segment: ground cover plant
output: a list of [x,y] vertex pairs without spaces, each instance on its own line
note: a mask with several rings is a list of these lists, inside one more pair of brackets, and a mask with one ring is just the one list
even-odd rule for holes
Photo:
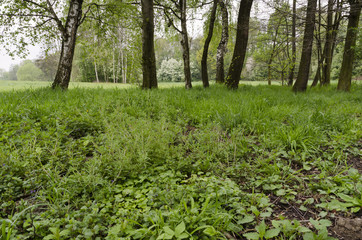
[[279,86],[243,86],[232,92],[220,86],[213,86],[209,89],[197,87],[189,91],[173,88],[144,91],[135,88],[123,89],[94,89],[76,88],[65,91],[56,91],[45,88],[0,93],[0,239],[334,239],[359,239],[361,230],[362,200],[362,120],[362,85],[354,85],[351,93],[336,92],[335,86],[313,89],[304,94],[294,94],[287,88]]

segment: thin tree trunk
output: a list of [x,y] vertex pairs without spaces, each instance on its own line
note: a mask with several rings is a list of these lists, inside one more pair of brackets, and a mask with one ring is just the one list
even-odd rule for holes
[[323,65],[322,72],[321,85],[329,85],[330,83],[331,64],[332,60],[332,52],[333,42],[332,44],[333,38],[333,10],[334,0],[328,0],[327,21],[326,36],[326,40],[324,48],[325,48],[324,60],[325,62]]
[[153,0],[141,0],[143,25],[142,26],[143,35],[142,42],[142,59],[143,79],[142,88],[145,89],[157,88],[156,62],[155,56],[154,45],[154,19]]
[[63,89],[68,89],[69,84],[70,80],[75,47],[78,28],[80,24],[82,15],[82,8],[83,0],[70,0],[68,13],[64,28],[61,28],[62,32],[61,38],[62,42],[60,58],[57,71],[52,87],[53,89],[59,87]]
[[337,89],[344,91],[350,91],[352,75],[353,65],[355,50],[359,22],[360,14],[361,14],[362,0],[349,0],[350,7],[350,11],[348,19],[348,25],[346,37],[342,64]]
[[276,27],[274,36],[273,41],[272,51],[268,62],[268,85],[271,85],[271,66],[273,61],[275,49],[276,47],[276,42],[278,34],[279,26],[280,26],[281,18],[280,18],[277,26]]
[[292,28],[292,67],[289,75],[288,82],[288,86],[293,86],[295,68],[296,62],[296,0],[293,0],[293,7]]
[[293,87],[293,92],[302,92],[306,91],[308,82],[310,67],[312,51],[313,41],[313,36],[315,21],[315,14],[316,10],[317,0],[308,0],[307,13],[305,29],[303,43],[302,54],[297,79]]
[[210,16],[210,20],[208,34],[204,44],[203,53],[201,61],[201,74],[203,85],[205,88],[209,87],[209,83],[207,66],[207,62],[209,45],[211,41],[213,34],[214,25],[216,16],[216,12],[218,3],[218,0],[214,0],[211,13]]
[[245,58],[247,45],[248,42],[249,24],[251,7],[254,0],[241,0],[239,12],[238,16],[237,29],[235,46],[233,55],[231,63],[229,69],[226,81],[226,84],[229,89],[237,89],[240,79],[240,77],[244,62]]
[[181,44],[183,52],[184,71],[185,83],[185,88],[187,89],[191,89],[192,87],[191,78],[190,57],[190,55],[189,42],[186,21],[187,23],[186,12],[186,1],[188,0],[180,0],[180,4],[179,4],[181,16]]
[[316,34],[317,46],[317,55],[318,65],[316,73],[313,81],[311,87],[313,87],[317,85],[320,80],[321,82],[321,70],[323,67],[323,63],[325,55],[325,50],[327,49],[322,50],[322,44],[321,31],[321,27],[322,21],[321,23],[322,17],[321,18],[322,14],[321,0],[319,0],[318,3],[318,34]]
[[99,83],[98,73],[96,61],[94,61],[94,65],[96,78],[96,82]]
[[221,9],[222,26],[222,30],[221,39],[217,48],[216,65],[216,83],[224,83],[225,81],[224,59],[224,58],[226,51],[229,37],[228,14],[227,7],[223,0],[219,0],[220,9]]

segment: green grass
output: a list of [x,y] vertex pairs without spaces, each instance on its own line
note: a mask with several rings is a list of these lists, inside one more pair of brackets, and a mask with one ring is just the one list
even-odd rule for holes
[[224,239],[228,237],[255,239],[259,238],[269,239],[273,238],[288,239],[303,237],[307,239],[325,239],[336,217],[353,218],[361,214],[362,178],[357,168],[361,158],[362,120],[362,85],[354,85],[351,93],[336,92],[334,87],[313,89],[304,94],[293,94],[290,88],[278,86],[259,86],[243,85],[236,91],[229,91],[223,87],[214,85],[208,90],[198,86],[189,91],[175,85],[147,92],[136,88],[117,89],[72,88],[65,92],[41,88],[18,91],[5,91],[0,93],[0,199],[2,239],[56,239]]
[[[51,86],[51,82],[37,81],[16,81],[0,80],[0,92],[5,91],[20,90],[33,89]],[[69,88],[102,88],[106,89],[113,88],[120,88],[120,89],[132,87],[137,86],[137,84],[126,84],[116,83],[118,84],[110,83],[104,83],[70,82]],[[184,86],[184,82],[162,82],[158,84],[160,88],[180,87]],[[267,81],[241,81],[241,84],[254,85],[267,85]],[[203,84],[199,81],[197,82],[193,82],[193,86],[199,86]],[[275,85],[281,85],[281,83],[277,81],[273,81],[272,84]]]

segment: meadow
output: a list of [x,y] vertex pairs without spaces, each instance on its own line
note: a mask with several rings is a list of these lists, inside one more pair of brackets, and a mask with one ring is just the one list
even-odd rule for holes
[[118,88],[91,88],[75,86],[67,91],[56,91],[43,87],[27,89],[21,88],[0,91],[0,233],[1,239],[253,239],[359,239],[362,227],[362,120],[362,84],[354,84],[350,93],[337,92],[334,85],[324,88],[315,88],[302,94],[294,94],[289,87],[241,85],[237,91],[229,91],[225,87],[212,85],[208,90],[196,85],[191,91],[175,86],[146,91],[134,87]]

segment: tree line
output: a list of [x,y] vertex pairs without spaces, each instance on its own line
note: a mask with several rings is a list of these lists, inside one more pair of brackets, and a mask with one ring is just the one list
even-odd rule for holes
[[[58,58],[56,70],[53,70],[53,88],[67,89],[72,73],[85,79],[93,79],[114,82],[128,82],[142,75],[141,88],[157,88],[158,79],[184,80],[186,89],[192,88],[193,78],[201,78],[204,87],[209,87],[209,77],[233,90],[237,88],[242,74],[268,80],[269,85],[273,79],[281,79],[283,84],[290,85],[295,92],[306,91],[309,79],[313,78],[312,86],[321,85],[329,85],[332,77],[338,80],[338,90],[350,91],[352,75],[362,75],[362,68],[358,62],[362,57],[362,42],[359,30],[362,0],[308,0],[305,6],[304,1],[290,0],[266,0],[262,2],[254,0],[233,1],[229,0],[152,0],[130,1],[103,0],[99,1],[87,0],[71,0],[67,1],[53,0],[5,0],[0,3],[0,18],[2,33],[0,40],[2,44],[11,54],[26,55],[26,46],[30,43],[42,43],[48,50],[59,49],[52,53],[46,53],[42,59],[38,59],[38,64],[46,65],[46,58]],[[190,36],[189,29],[201,15],[205,20],[202,26],[197,37]],[[260,19],[257,15],[264,15],[266,19]],[[261,11],[256,7],[263,4]],[[272,13],[265,14],[265,9]]]

